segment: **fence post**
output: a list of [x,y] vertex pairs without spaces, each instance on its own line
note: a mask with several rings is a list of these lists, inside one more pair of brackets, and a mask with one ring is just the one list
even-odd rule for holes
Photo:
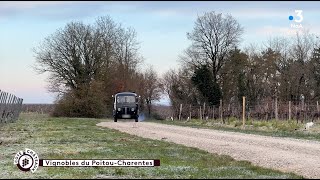
[[305,110],[304,112],[305,107],[303,106],[305,106],[304,101],[304,99],[301,99],[301,107],[302,105],[301,111],[301,115],[302,119],[301,117],[301,123],[304,123],[304,116],[305,112],[304,114]]
[[277,98],[276,96],[275,103],[275,119],[278,120],[278,103]]
[[306,118],[307,107],[307,103],[304,102],[303,105],[303,124],[305,122]]
[[295,112],[296,116],[297,123],[298,125],[298,119],[299,121],[298,114],[298,105],[296,105],[295,108],[296,114]]
[[181,119],[182,108],[182,104],[180,104],[179,117],[179,122]]
[[191,103],[189,106],[189,118],[191,121],[191,110],[192,112],[191,107]]
[[243,96],[243,127],[245,127],[245,96]]
[[2,121],[2,110],[4,106],[3,103],[4,92],[2,91],[0,91],[0,124]]
[[10,95],[11,94],[7,93],[5,95],[4,103],[4,107],[2,116],[3,120],[2,118],[3,122],[6,122],[6,116],[8,104],[8,100],[10,99]]
[[16,100],[16,96],[14,96],[11,106],[10,115],[10,122],[13,122],[14,120],[14,114],[16,109],[15,104]]
[[18,102],[19,98],[17,97],[15,97],[13,114],[13,119],[16,120],[17,115],[18,111],[17,110],[18,106]]
[[291,101],[289,101],[289,112],[288,114],[289,118],[289,122],[291,119]]
[[214,104],[212,109],[214,110],[212,110],[213,116],[213,120],[215,120],[215,116],[214,118],[215,112],[215,107]]
[[4,106],[3,104],[4,92],[2,91],[0,91],[0,124],[2,121],[2,110]]
[[20,115],[21,112],[23,103],[23,99],[21,98],[20,97],[19,108],[18,110]]
[[317,120],[319,121],[319,104],[317,100],[317,118],[318,116]]
[[268,102],[265,107],[265,112],[266,114],[265,119],[267,122],[268,118]]
[[14,95],[11,95],[11,98],[8,105],[7,117],[7,121],[10,122],[11,120],[10,113],[12,110],[13,98],[14,100]]
[[222,107],[222,99],[220,99],[220,117],[224,124],[223,116],[222,115],[222,110],[223,112]]
[[203,110],[203,117],[205,120],[205,103],[204,101]]

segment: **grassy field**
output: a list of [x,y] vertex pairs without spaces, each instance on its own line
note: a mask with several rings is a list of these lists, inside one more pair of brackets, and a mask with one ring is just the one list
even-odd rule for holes
[[217,119],[218,120],[208,120],[192,119],[188,121],[184,120],[179,121],[179,120],[172,121],[170,120],[152,120],[152,122],[162,123],[167,124],[184,126],[200,128],[206,128],[220,130],[245,133],[281,137],[288,137],[320,141],[320,123],[315,122],[314,126],[313,126],[308,130],[305,129],[305,124],[300,123],[296,123],[296,120],[287,121],[283,120],[274,120],[267,121],[259,120],[247,120],[246,124],[244,129],[242,125],[242,119],[241,121],[234,118],[229,118],[231,119],[225,121],[224,125],[221,120]]
[[[236,161],[228,156],[221,156],[197,149],[162,141],[152,140],[130,135],[113,130],[96,126],[97,123],[108,120],[98,119],[72,118],[52,118],[45,115],[26,114],[22,114],[17,122],[3,125],[0,128],[0,165],[1,169],[0,174],[0,178],[70,178],[74,179],[83,178],[151,178],[149,179],[160,178],[260,178],[284,179],[286,178],[304,178],[291,173],[284,173],[251,165],[249,162],[241,161]],[[20,171],[13,163],[13,158],[17,152],[26,148],[29,148],[37,152],[40,159],[134,159],[160,159],[162,165],[158,167],[47,167],[39,167],[35,173]]]

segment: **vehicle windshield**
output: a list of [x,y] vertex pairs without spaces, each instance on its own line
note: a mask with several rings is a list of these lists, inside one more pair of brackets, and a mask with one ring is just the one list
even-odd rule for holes
[[135,103],[136,101],[136,100],[135,96],[117,96],[117,103]]

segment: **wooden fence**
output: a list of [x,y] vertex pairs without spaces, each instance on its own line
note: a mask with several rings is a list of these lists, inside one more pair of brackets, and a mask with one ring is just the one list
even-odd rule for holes
[[16,96],[6,92],[0,90],[0,123],[6,123],[13,122],[17,120],[21,111],[23,99],[21,98],[16,97]]
[[196,106],[188,104],[181,104],[172,111],[172,117],[179,120],[192,118],[205,120],[208,119],[219,119],[223,121],[226,119],[233,117],[240,120],[242,119],[263,120],[267,121],[272,119],[281,120],[295,120],[302,123],[309,121],[319,121],[320,115],[320,106],[318,101],[314,102],[294,102],[294,103],[290,101],[286,102],[279,102],[276,100],[261,102],[257,105],[251,106],[246,102],[244,97],[244,104],[225,104],[220,100],[220,105],[214,106],[209,106],[204,103]]

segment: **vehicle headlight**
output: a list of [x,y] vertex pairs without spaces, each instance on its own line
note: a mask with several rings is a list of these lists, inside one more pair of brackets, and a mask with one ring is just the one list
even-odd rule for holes
[[134,111],[135,109],[136,108],[131,108],[131,111]]
[[121,108],[118,108],[118,111],[121,111]]

